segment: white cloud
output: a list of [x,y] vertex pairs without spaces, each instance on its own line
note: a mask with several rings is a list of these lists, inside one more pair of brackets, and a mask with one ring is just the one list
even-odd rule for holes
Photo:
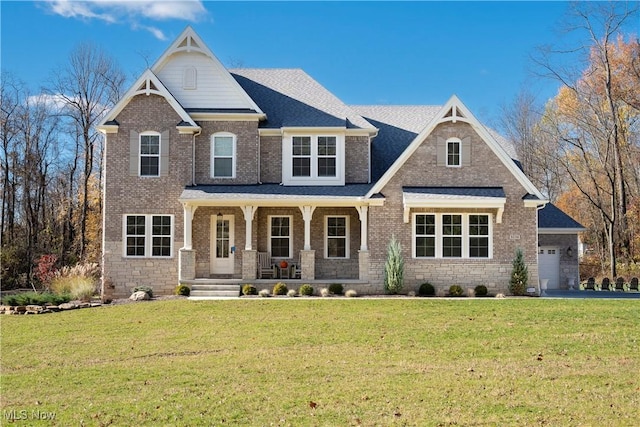
[[47,0],[45,4],[51,12],[67,18],[84,19],[88,20],[96,19],[111,23],[128,23],[134,29],[142,29],[148,31],[160,40],[166,40],[164,33],[157,27],[141,23],[142,20],[161,21],[175,19],[193,22],[203,19],[208,13],[201,0],[137,0],[133,1],[127,0]]

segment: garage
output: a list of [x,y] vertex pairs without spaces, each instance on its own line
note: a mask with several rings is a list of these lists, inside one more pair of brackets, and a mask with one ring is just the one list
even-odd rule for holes
[[539,247],[538,255],[539,275],[540,280],[548,279],[547,289],[560,289],[560,250],[556,247]]

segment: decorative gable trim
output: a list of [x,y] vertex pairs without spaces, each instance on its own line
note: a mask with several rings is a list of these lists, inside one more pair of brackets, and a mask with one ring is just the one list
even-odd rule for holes
[[539,204],[546,204],[546,199],[517,166],[508,154],[495,139],[467,108],[460,100],[457,96],[453,95],[434,117],[414,139],[405,150],[371,189],[366,196],[368,198],[375,194],[380,192],[383,188],[401,168],[417,149],[439,124],[450,122],[455,123],[459,121],[469,124],[490,148],[524,188],[527,192],[536,196],[539,200]]
[[169,61],[172,55],[183,52],[196,53],[202,54],[214,63],[216,67],[223,71],[221,74],[227,85],[239,93],[241,97],[245,99],[250,108],[261,115],[260,119],[266,118],[263,111],[260,108],[240,85],[231,75],[227,69],[208,47],[195,31],[189,25],[184,30],[165,51],[150,69],[156,74],[160,74],[160,72]]
[[154,73],[150,70],[146,70],[131,87],[100,123],[97,127],[100,132],[107,133],[113,133],[117,132],[117,128],[109,122],[115,122],[115,119],[135,96],[142,96],[157,95],[163,97],[180,117],[181,121],[177,129],[183,133],[186,128],[198,132],[200,128],[174,97],[170,93]]

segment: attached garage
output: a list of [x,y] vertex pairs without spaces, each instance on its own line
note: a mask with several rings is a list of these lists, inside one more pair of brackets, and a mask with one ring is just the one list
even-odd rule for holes
[[579,279],[578,233],[585,231],[584,227],[554,205],[549,203],[538,212],[538,267],[540,280],[548,279],[547,289],[567,289],[578,286]]

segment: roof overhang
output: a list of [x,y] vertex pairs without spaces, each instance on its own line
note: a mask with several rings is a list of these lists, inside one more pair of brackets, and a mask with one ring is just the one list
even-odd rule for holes
[[587,229],[583,227],[581,228],[538,228],[538,234],[550,235],[565,234],[577,234],[581,232],[587,231]]
[[369,137],[376,136],[380,129],[374,128],[370,129],[360,128],[332,127],[282,127],[280,128],[259,128],[259,136],[282,136],[285,134],[298,134],[302,133],[317,134],[327,133],[338,134],[336,133],[344,134],[348,136],[364,136]]
[[255,113],[236,113],[214,112],[189,112],[191,117],[195,120],[202,121],[258,121],[265,120],[267,116],[263,113],[253,112]]
[[439,208],[450,209],[496,209],[496,223],[501,223],[506,201],[503,190],[501,196],[481,195],[468,194],[458,191],[447,194],[440,192],[431,192],[427,189],[409,189],[405,188],[403,191],[403,219],[406,224],[410,219],[410,211],[412,208],[431,209]]

